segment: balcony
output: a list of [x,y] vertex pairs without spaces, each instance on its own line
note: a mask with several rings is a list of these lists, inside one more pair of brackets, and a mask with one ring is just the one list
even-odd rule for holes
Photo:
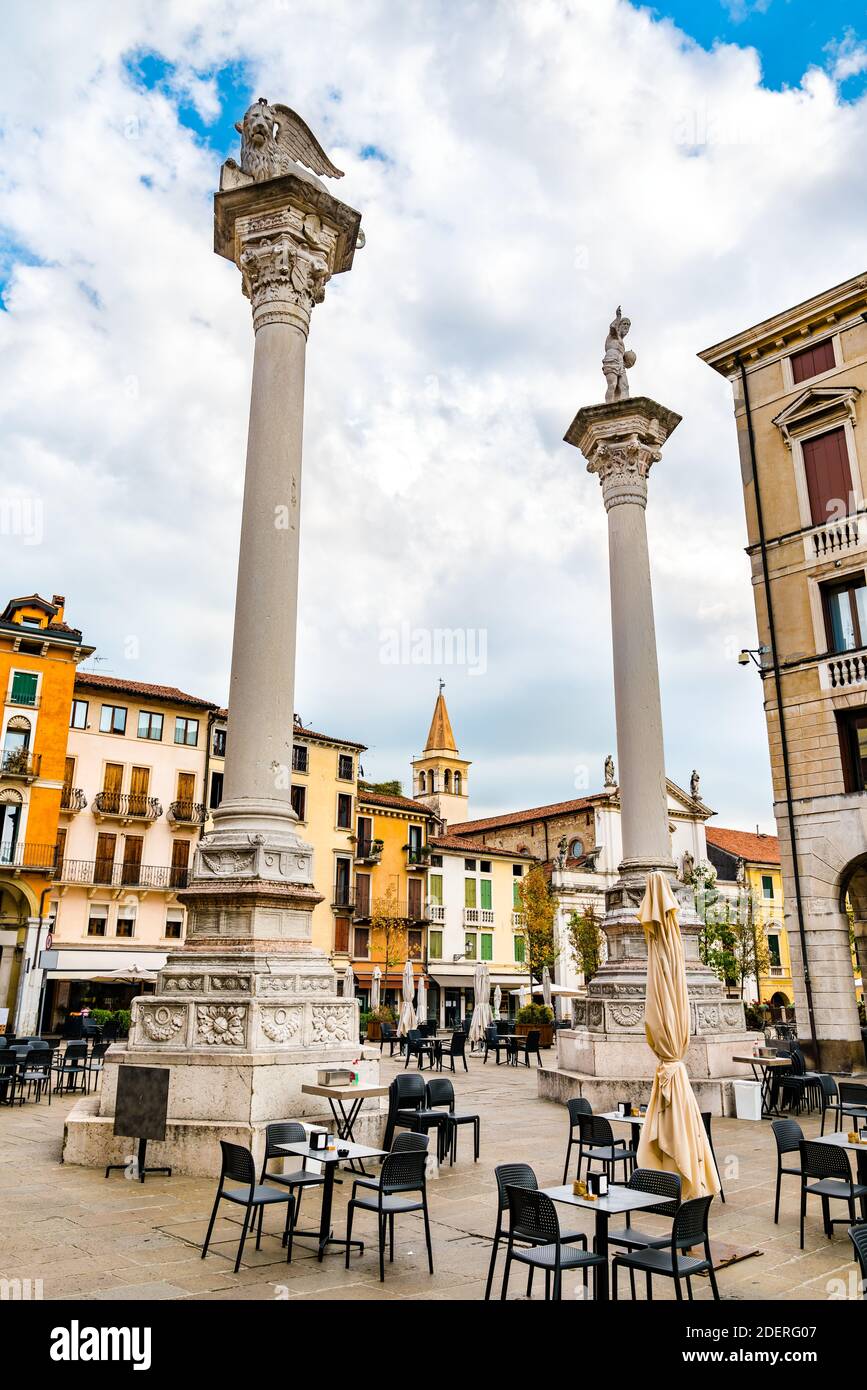
[[817,564],[835,561],[848,556],[863,547],[867,541],[867,525],[854,516],[848,516],[839,520],[815,527],[804,536],[806,563]]
[[93,804],[93,813],[96,820],[113,819],[125,822],[136,821],[152,822],[162,815],[163,808],[159,800],[141,793],[123,794],[116,792],[103,790],[96,795]]
[[332,899],[332,906],[333,910],[342,912],[351,911],[355,909],[355,893],[352,887],[342,883],[334,885]]
[[429,901],[427,909],[428,920],[434,924],[443,924],[445,920],[445,909],[443,904]]
[[525,918],[523,912],[517,911],[512,911],[512,923],[513,929],[523,929],[525,924]]
[[356,842],[354,854],[355,862],[367,865],[375,865],[381,862],[384,843],[381,839],[361,839]]
[[[427,904],[420,900],[399,900],[393,903],[393,911],[391,920],[399,922],[427,923],[429,919]],[[368,922],[378,909],[371,907],[371,903],[368,897],[355,901],[353,920],[357,923]]]
[[406,868],[412,870],[419,870],[428,868],[429,864],[431,851],[429,846],[415,846],[405,845],[406,861]]
[[167,819],[171,828],[189,829],[202,826],[207,818],[207,809],[204,804],[185,800],[171,802],[167,815]]
[[867,684],[867,649],[845,652],[822,660],[819,667],[820,683],[821,689],[834,690],[859,687]]
[[786,978],[789,972],[781,965],[769,965],[767,973],[770,978]]
[[0,871],[10,868],[17,872],[23,871],[53,873],[56,861],[56,846],[45,844],[17,843],[8,842],[0,844]]
[[87,799],[82,789],[64,783],[61,794],[61,801],[60,808],[61,814],[74,815],[87,807]]
[[187,887],[190,871],[185,867],[140,865],[101,860],[64,859],[56,868],[53,876],[58,883],[65,886],[74,886],[172,892]]
[[24,781],[29,783],[34,781],[39,776],[41,765],[41,755],[35,755],[26,749],[15,748],[3,750],[0,754],[0,774],[5,778]]
[[493,926],[495,919],[493,909],[475,908],[464,907],[464,925],[468,927],[489,926]]

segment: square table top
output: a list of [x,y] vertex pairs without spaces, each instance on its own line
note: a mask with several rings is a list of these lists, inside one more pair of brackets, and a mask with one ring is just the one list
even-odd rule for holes
[[765,1067],[784,1067],[788,1068],[792,1065],[790,1056],[783,1057],[779,1056],[771,1057],[764,1057],[751,1054],[747,1054],[743,1055],[735,1054],[732,1059],[734,1061],[757,1065]]
[[660,1195],[647,1193],[612,1184],[606,1196],[590,1200],[574,1195],[571,1184],[541,1190],[555,1202],[609,1215],[614,1215],[659,1205],[661,1200]]
[[811,1138],[808,1142],[823,1143],[867,1155],[867,1140],[854,1143],[848,1140],[848,1132],[846,1130]]
[[342,1100],[346,1099],[376,1097],[388,1094],[389,1086],[362,1084],[321,1085],[310,1083],[306,1083],[301,1086],[302,1093]]
[[[333,1163],[348,1162],[352,1160],[386,1156],[388,1151],[355,1143],[338,1141],[334,1149],[314,1149],[307,1143],[292,1143],[275,1146],[287,1153],[307,1159],[325,1163]],[[338,1154],[338,1147],[348,1152]]]
[[646,1113],[635,1116],[631,1115],[622,1115],[616,1111],[604,1112],[599,1116],[613,1122],[627,1123],[633,1125],[643,1125],[647,1118]]

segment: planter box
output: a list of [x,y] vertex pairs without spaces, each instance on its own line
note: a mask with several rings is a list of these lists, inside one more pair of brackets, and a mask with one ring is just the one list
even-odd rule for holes
[[366,1036],[368,1042],[381,1040],[381,1021],[370,1020],[367,1025]]
[[554,1028],[553,1024],[527,1024],[517,1023],[515,1026],[515,1033],[522,1036],[526,1036],[533,1031],[538,1031],[540,1034],[540,1048],[549,1048],[553,1046]]

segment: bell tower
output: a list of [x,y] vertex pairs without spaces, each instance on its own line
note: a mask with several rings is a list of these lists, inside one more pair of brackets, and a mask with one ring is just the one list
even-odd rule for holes
[[471,762],[459,756],[443,692],[444,682],[440,681],[438,694],[428,735],[423,753],[412,761],[413,777],[413,796],[434,811],[444,822],[446,827],[464,822],[468,819],[468,769]]

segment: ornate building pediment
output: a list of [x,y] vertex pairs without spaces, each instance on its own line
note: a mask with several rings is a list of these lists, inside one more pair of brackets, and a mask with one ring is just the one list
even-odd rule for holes
[[848,419],[854,425],[856,421],[855,403],[860,393],[860,388],[853,386],[841,387],[810,387],[774,418],[773,423],[779,428],[787,447],[791,448],[792,438],[806,431],[814,429],[824,423],[830,424]]

